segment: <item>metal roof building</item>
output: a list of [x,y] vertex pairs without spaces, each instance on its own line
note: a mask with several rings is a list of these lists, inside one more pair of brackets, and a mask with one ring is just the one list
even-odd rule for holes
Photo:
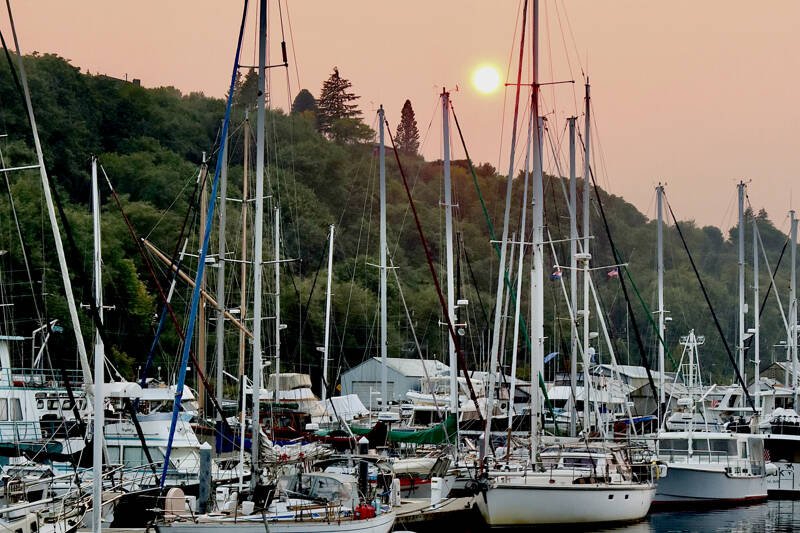
[[[390,401],[406,401],[406,391],[419,391],[426,369],[429,377],[449,375],[449,366],[439,361],[432,360],[423,362],[419,359],[401,358],[391,358],[387,359],[387,391]],[[381,375],[383,366],[379,357],[373,357],[341,374],[341,395],[356,394],[365,406],[374,408],[379,404],[381,388]]]

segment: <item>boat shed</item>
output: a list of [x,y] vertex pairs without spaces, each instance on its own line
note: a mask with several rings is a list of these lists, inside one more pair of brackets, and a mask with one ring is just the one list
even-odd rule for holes
[[[419,359],[389,357],[387,361],[387,391],[390,401],[400,402],[406,400],[406,392],[411,391],[420,391],[422,381],[425,377],[425,369],[429,377],[444,376],[449,375],[449,366],[439,361],[429,360],[423,361]],[[375,408],[380,404],[382,363],[380,357],[372,357],[351,369],[341,374],[341,395],[356,394],[365,406]]]

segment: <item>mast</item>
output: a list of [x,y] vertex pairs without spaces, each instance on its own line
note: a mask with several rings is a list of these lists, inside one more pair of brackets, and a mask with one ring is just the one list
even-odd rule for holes
[[[240,247],[241,251],[240,280],[241,291],[240,296],[240,311],[239,318],[241,323],[245,324],[247,313],[247,237],[248,185],[248,176],[250,147],[249,114],[246,109],[245,114],[244,137],[244,158],[242,192],[241,225],[241,234]],[[246,356],[245,335],[244,331],[240,329],[239,336],[239,354],[238,375],[241,379],[245,372],[245,360]]]
[[[198,404],[199,412],[205,414],[205,391],[198,385],[201,382],[200,375],[206,375],[206,318],[205,301],[201,298],[198,310],[197,367],[196,372],[197,374],[196,381],[198,392]],[[205,230],[208,206],[206,175],[207,171],[206,155],[203,151],[202,162],[202,175],[201,180],[202,186],[200,196],[201,200],[199,232],[199,242],[201,248],[203,244],[203,233]],[[205,286],[206,279],[205,270],[203,270],[203,274],[200,280],[200,288],[201,294],[205,292]],[[201,254],[198,249],[198,256]]]
[[71,322],[76,341],[83,379],[87,387],[88,395],[92,395],[93,378],[81,329],[63,246],[54,208],[50,184],[45,165],[32,104],[26,75],[14,22],[9,4],[9,17],[18,60],[19,72],[37,157],[38,166],[50,223],[52,231]]
[[[92,529],[94,533],[101,533],[102,505],[102,490],[104,426],[104,344],[98,329],[96,327],[94,350],[94,375],[95,379],[94,400],[93,451],[93,498]],[[102,259],[101,248],[100,205],[97,171],[97,159],[93,154],[91,161],[92,206],[93,216],[93,243],[94,291],[95,303],[101,322],[103,319],[102,279],[101,264]]]
[[259,15],[259,56],[258,77],[256,151],[256,175],[254,241],[254,277],[253,336],[252,391],[252,414],[253,436],[251,440],[252,463],[251,488],[254,488],[258,480],[260,420],[260,398],[262,359],[263,355],[262,350],[261,326],[262,318],[263,229],[264,219],[264,160],[265,138],[265,69],[267,18],[266,0],[260,0]]
[[275,368],[274,372],[275,376],[275,390],[274,401],[279,404],[280,402],[280,379],[281,375],[280,368],[281,349],[280,334],[282,327],[280,315],[280,222],[280,207],[274,207],[274,269],[275,291]]
[[583,252],[580,256],[583,260],[583,362],[583,377],[584,381],[583,390],[584,394],[583,405],[583,427],[587,434],[590,426],[590,392],[591,386],[589,368],[590,363],[589,356],[589,320],[590,316],[589,305],[589,263],[591,258],[590,247],[590,184],[591,180],[590,171],[590,148],[591,144],[590,129],[590,85],[587,79],[585,86],[585,127],[583,210]]
[[[456,328],[455,311],[454,255],[453,238],[451,169],[449,135],[449,94],[444,88],[441,95],[442,101],[442,116],[444,175],[444,195],[446,242],[446,271],[448,320]],[[457,417],[458,409],[458,388],[457,383],[458,363],[454,340],[452,336],[448,334],[448,348],[450,371],[450,412]]]
[[379,256],[380,284],[380,341],[381,367],[381,410],[388,410],[389,403],[387,386],[388,373],[387,364],[387,249],[386,223],[386,189],[384,131],[385,125],[384,111],[381,104],[378,112],[379,116],[379,157],[380,221],[380,245]]
[[[220,402],[223,397],[224,361],[224,334],[225,312],[225,265],[226,243],[226,215],[227,193],[228,151],[228,142],[223,143],[223,162],[220,179],[219,212],[218,256],[217,289],[216,330],[215,338],[216,350],[216,397]],[[223,417],[218,413],[218,421]]]
[[326,310],[323,355],[323,374],[321,395],[321,399],[324,404],[327,398],[328,376],[328,367],[330,334],[331,309],[333,258],[334,234],[334,225],[331,224],[329,230],[329,243],[328,266],[327,280],[326,301]]
[[[744,271],[745,253],[744,224],[744,183],[740,182],[737,186],[738,190],[738,209],[739,213],[738,232],[738,300],[739,307],[738,312],[739,321],[738,336],[738,346],[739,354],[738,363],[743,379],[746,379],[746,373],[744,351],[745,336],[746,332],[745,317],[745,276]],[[744,405],[744,392],[741,396],[742,405]]]
[[506,278],[506,266],[509,230],[509,223],[514,171],[515,149],[517,133],[517,121],[518,117],[522,70],[524,55],[524,41],[528,2],[525,0],[523,7],[523,19],[517,79],[514,115],[510,148],[509,172],[507,178],[504,218],[500,252],[495,300],[495,314],[492,335],[489,372],[489,387],[486,399],[487,411],[483,446],[481,452],[481,458],[487,457],[491,444],[491,424],[495,390],[498,355],[500,348],[500,335],[503,305],[503,291]]
[[576,150],[575,136],[576,132],[576,117],[568,117],[569,135],[570,178],[569,187],[570,195],[569,200],[570,206],[570,301],[573,317],[570,321],[570,392],[572,396],[569,433],[572,438],[576,436],[577,411],[576,406],[578,337],[577,323],[575,319],[578,301],[577,280],[577,241],[578,237],[577,222]]
[[789,329],[791,353],[792,371],[791,386],[793,390],[793,408],[798,409],[798,357],[797,334],[797,310],[796,287],[796,263],[797,233],[798,221],[795,215],[795,210],[790,211],[791,223],[791,262],[789,314],[790,316]]
[[753,414],[757,416],[760,407],[760,315],[759,278],[758,239],[757,218],[753,212],[753,271],[754,311],[754,364],[755,408],[757,412]]
[[[532,370],[531,400],[532,404],[531,415],[531,439],[532,457],[535,458],[538,447],[539,425],[541,418],[541,398],[536,382],[543,377],[544,342],[544,310],[543,243],[544,239],[543,230],[544,221],[543,216],[544,195],[543,190],[543,172],[542,139],[544,119],[538,116],[538,86],[535,82],[533,89],[532,111],[537,121],[534,129],[533,156],[534,169],[533,184],[533,232],[533,252],[531,276],[532,352],[531,356]],[[534,80],[538,79],[538,42],[536,38],[538,31],[538,0],[534,0]]]
[[662,209],[663,199],[663,185],[659,184],[656,189],[657,193],[657,265],[658,287],[658,329],[660,339],[658,343],[659,394],[658,417],[659,427],[661,423],[662,411],[665,407],[665,383],[664,379],[665,363],[664,357],[665,353],[664,345],[665,339],[664,283],[663,239],[663,213]]

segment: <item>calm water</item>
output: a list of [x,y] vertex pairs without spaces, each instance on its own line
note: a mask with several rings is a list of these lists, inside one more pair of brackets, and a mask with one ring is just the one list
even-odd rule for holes
[[800,501],[772,500],[756,505],[707,511],[662,512],[652,513],[642,522],[622,527],[594,530],[599,532],[632,533],[668,533],[711,532],[738,532],[747,533],[800,531]]
[[[577,529],[568,525],[552,526],[543,526],[535,528],[508,530],[518,533],[548,532],[568,533],[575,531],[582,533],[684,533],[707,532],[766,533],[800,531],[800,501],[780,500],[771,500],[767,502],[755,505],[705,511],[656,512],[649,515],[642,521],[632,524],[615,527],[594,529],[590,527]],[[457,524],[451,524],[452,528],[443,529],[441,523],[432,528],[411,527],[407,528],[420,532],[443,533],[447,531],[458,531],[472,533],[487,533],[491,531],[482,524],[477,524],[483,520],[476,511],[470,520]]]

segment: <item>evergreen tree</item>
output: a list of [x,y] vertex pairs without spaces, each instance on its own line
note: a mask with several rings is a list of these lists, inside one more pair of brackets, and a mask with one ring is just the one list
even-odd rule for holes
[[291,111],[295,114],[301,114],[307,111],[315,113],[317,112],[317,103],[314,97],[307,89],[302,89],[297,95],[293,102]]
[[397,127],[396,133],[395,137],[398,149],[402,152],[411,155],[417,155],[419,147],[419,133],[415,116],[410,100],[407,99],[405,102],[401,112],[401,120]]
[[330,134],[333,126],[339,119],[360,119],[361,113],[354,102],[360,97],[349,91],[352,85],[350,81],[340,76],[338,67],[334,67],[333,72],[323,85],[318,103],[318,129],[325,134]]
[[258,90],[258,73],[254,68],[250,68],[243,80],[238,75],[234,91],[234,104],[249,107],[255,106],[257,102]]

